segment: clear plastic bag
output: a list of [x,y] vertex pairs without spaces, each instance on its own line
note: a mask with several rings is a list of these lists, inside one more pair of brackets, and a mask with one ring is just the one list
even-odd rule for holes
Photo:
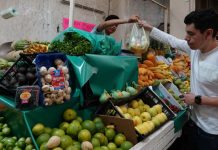
[[130,37],[129,46],[131,51],[135,53],[135,55],[141,56],[141,54],[146,52],[149,46],[150,42],[149,37],[149,33],[144,30],[144,28],[140,27],[135,23],[134,25],[133,23],[133,25]]

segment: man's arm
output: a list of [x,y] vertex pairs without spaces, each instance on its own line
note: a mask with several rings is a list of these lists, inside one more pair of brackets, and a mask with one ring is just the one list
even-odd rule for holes
[[143,27],[146,31],[150,31],[150,37],[151,37],[156,40],[165,44],[167,44],[174,48],[184,51],[190,54],[191,49],[190,48],[187,43],[187,41],[180,39],[176,38],[176,37],[162,31],[158,29],[143,21],[139,21],[139,25]]
[[[208,105],[218,107],[218,97],[201,96],[201,105]],[[195,96],[197,96],[192,93],[187,93],[189,94],[184,94],[184,99],[185,103],[190,104],[195,104]]]
[[115,25],[123,24],[128,23],[133,23],[138,21],[139,17],[137,16],[132,16],[128,19],[116,19],[105,21],[100,24],[97,26],[97,30],[98,32],[102,32],[105,28]]

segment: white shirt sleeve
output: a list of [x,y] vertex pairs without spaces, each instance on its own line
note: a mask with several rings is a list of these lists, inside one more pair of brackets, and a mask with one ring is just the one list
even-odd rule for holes
[[153,28],[151,32],[150,31],[150,36],[154,39],[165,44],[167,44],[174,48],[178,49],[187,53],[190,54],[192,49],[190,49],[190,47],[188,45],[186,40],[179,39],[173,36],[158,29],[154,27]]

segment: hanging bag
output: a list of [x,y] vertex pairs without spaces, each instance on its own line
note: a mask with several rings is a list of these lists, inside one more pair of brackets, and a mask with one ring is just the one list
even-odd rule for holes
[[132,29],[130,37],[130,44],[129,42],[130,49],[134,54],[140,57],[141,57],[142,53],[145,53],[147,50],[149,46],[150,42],[149,37],[149,33],[144,30],[144,28],[140,27],[135,23],[134,22]]

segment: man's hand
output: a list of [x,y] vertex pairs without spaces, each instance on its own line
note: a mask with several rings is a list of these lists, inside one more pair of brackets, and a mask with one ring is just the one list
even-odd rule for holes
[[183,99],[185,103],[190,105],[191,103],[191,105],[194,104],[195,104],[195,95],[192,93],[187,93],[186,95],[186,92],[183,96]]
[[149,24],[145,21],[141,20],[139,20],[138,23],[139,26],[142,27],[147,31],[151,31],[153,27],[153,26]]
[[139,21],[139,17],[135,15],[132,16],[128,19],[128,23],[134,23]]

